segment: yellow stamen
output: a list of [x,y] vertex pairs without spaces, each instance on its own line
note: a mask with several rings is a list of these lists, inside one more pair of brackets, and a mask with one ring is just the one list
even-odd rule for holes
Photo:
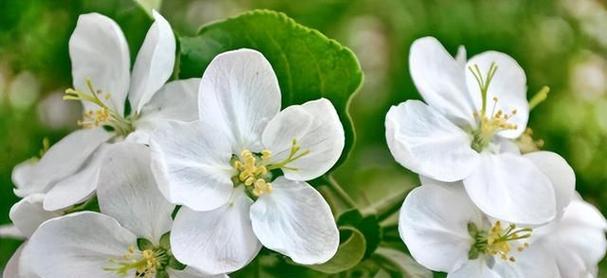
[[[493,256],[497,256],[504,260],[515,262],[515,258],[510,254],[514,247],[519,253],[529,246],[527,242],[520,244],[521,240],[531,237],[532,229],[530,228],[517,228],[516,224],[511,224],[507,227],[503,229],[501,222],[497,221],[489,230],[488,232],[477,230],[475,224],[468,224],[474,226],[474,228],[469,230],[474,240],[470,253],[476,255],[480,253]],[[516,246],[514,244],[516,243],[520,243]],[[471,258],[469,259],[474,259],[477,257]]]
[[65,100],[75,100],[87,102],[95,104],[99,109],[84,111],[83,120],[77,122],[79,125],[85,128],[92,128],[102,126],[111,126],[115,131],[121,135],[126,135],[132,131],[133,127],[130,119],[124,117],[117,111],[105,103],[102,99],[109,100],[112,96],[108,93],[104,93],[99,90],[95,90],[91,80],[87,79],[85,82],[88,92],[84,92],[74,89],[67,89],[63,98]]
[[491,113],[487,114],[487,97],[490,84],[496,73],[498,68],[496,64],[492,62],[485,78],[477,65],[471,66],[469,68],[476,80],[481,92],[482,104],[480,112],[475,112],[473,115],[478,123],[478,129],[473,132],[473,137],[472,148],[479,152],[489,145],[495,134],[501,131],[508,130],[514,130],[519,127],[515,124],[510,123],[510,121],[516,114],[518,110],[514,109],[508,114],[501,110],[495,111],[499,100],[497,96],[492,97],[493,104]]
[[168,262],[168,256],[165,250],[159,249],[147,249],[141,252],[136,250],[135,246],[129,246],[126,254],[116,259],[109,259],[110,266],[103,269],[115,273],[119,276],[123,277],[128,275],[130,271],[135,271],[135,277],[142,278],[155,278],[158,270],[163,268]]
[[272,152],[266,148],[259,153],[254,153],[247,149],[242,150],[239,156],[234,156],[232,163],[233,168],[238,172],[233,178],[234,185],[244,184],[249,192],[254,196],[258,197],[266,193],[272,192],[271,177],[271,171],[277,169],[296,171],[297,169],[287,165],[308,154],[309,150],[301,151],[301,146],[298,144],[296,139],[293,139],[291,148],[288,157],[281,161],[277,162],[271,162],[272,156]]

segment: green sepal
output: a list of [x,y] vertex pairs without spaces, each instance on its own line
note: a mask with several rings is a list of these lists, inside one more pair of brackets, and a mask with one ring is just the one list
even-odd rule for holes
[[171,250],[170,237],[170,232],[166,232],[168,233],[163,234],[160,239],[159,242],[159,247],[160,247],[165,250],[169,251]]
[[153,243],[147,239],[143,238],[138,238],[137,241],[137,246],[140,251],[149,250],[153,250],[155,247]]
[[182,270],[186,268],[186,265],[180,262],[175,258],[172,256],[171,256],[168,263],[168,267],[169,267],[176,270]]
[[169,274],[164,270],[158,270],[156,273],[156,278],[170,278]]

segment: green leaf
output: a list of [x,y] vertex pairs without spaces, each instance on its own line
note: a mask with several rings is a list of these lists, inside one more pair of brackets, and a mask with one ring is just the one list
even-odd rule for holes
[[310,265],[309,268],[318,271],[326,273],[338,273],[353,268],[360,262],[361,262],[364,256],[366,247],[366,242],[363,234],[353,227],[340,227],[340,237],[345,239],[340,245],[335,256],[327,262],[319,265]]
[[381,240],[382,236],[381,232],[381,228],[379,224],[375,215],[363,216],[358,209],[351,209],[346,211],[339,215],[337,222],[338,226],[353,226],[364,235],[366,242],[366,249],[364,258],[368,258],[375,251],[379,244]]
[[139,250],[142,251],[150,249],[154,249],[154,244],[150,241],[148,239],[142,238],[138,238],[137,241],[137,245]]
[[150,16],[152,16],[152,10],[159,10],[162,4],[162,0],[133,0]]
[[383,247],[379,247],[373,255],[373,258],[380,263],[385,270],[396,275],[399,275],[410,278],[429,278],[433,277],[433,273],[419,264],[408,255],[399,250]]
[[219,53],[240,48],[250,48],[258,50],[268,59],[277,75],[282,94],[282,108],[295,104],[299,104],[324,97],[330,100],[336,108],[345,130],[346,146],[340,160],[336,165],[340,164],[346,157],[354,142],[354,131],[348,111],[350,99],[361,85],[363,77],[359,63],[352,51],[317,31],[301,25],[282,13],[264,10],[255,10],[229,19],[204,26],[195,37],[180,37],[180,78],[200,77],[211,60]]

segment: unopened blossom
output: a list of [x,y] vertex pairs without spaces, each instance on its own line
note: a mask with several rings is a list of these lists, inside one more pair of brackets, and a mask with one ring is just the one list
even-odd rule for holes
[[[14,168],[12,179],[16,186],[15,193],[21,197],[36,193],[44,193],[43,208],[52,211],[63,209],[85,201],[92,195],[98,182],[99,170],[108,145],[126,140],[147,144],[149,134],[157,125],[170,120],[190,121],[196,119],[196,91],[199,79],[183,80],[166,83],[173,70],[175,55],[175,39],[169,24],[160,14],[154,12],[155,21],[148,32],[131,71],[128,45],[122,31],[114,21],[105,16],[95,13],[81,15],[69,43],[69,51],[72,64],[73,88],[66,91],[65,99],[81,101],[84,107],[84,119],[79,122],[82,128],[70,134],[49,148],[42,157],[28,160]],[[127,113],[126,102],[130,104],[130,113]]]
[[209,273],[231,272],[243,267],[255,257],[262,245],[290,257],[293,261],[303,264],[316,264],[326,262],[335,254],[339,243],[339,234],[329,206],[317,190],[305,182],[321,176],[336,163],[344,147],[344,131],[334,107],[329,100],[321,99],[287,107],[281,111],[281,95],[277,79],[270,64],[261,53],[247,48],[219,54],[209,65],[203,75],[199,91],[199,121],[188,123],[172,123],[156,131],[151,137],[152,167],[162,192],[173,203],[183,205],[175,219],[171,242],[176,258],[189,265]]
[[178,262],[172,255],[168,236],[172,223],[171,215],[175,206],[166,201],[158,189],[149,167],[150,160],[149,149],[143,145],[132,143],[124,143],[111,146],[100,173],[102,178],[97,193],[101,213],[93,212],[78,212],[46,221],[35,231],[22,250],[19,266],[20,273],[26,277],[130,277],[153,278],[162,273],[172,277],[205,277],[202,274]]
[[538,224],[545,223],[557,217],[555,193],[549,178],[531,161],[521,155],[514,141],[526,129],[529,113],[529,107],[526,97],[527,90],[525,73],[514,59],[503,53],[492,51],[482,53],[465,62],[464,51],[455,60],[435,38],[427,37],[416,40],[410,48],[410,71],[414,82],[424,101],[409,100],[391,108],[386,117],[386,139],[391,152],[397,161],[405,167],[421,175],[443,182],[453,182],[462,180],[466,190],[472,201],[484,212],[493,217],[517,223]]
[[480,277],[503,278],[558,277],[559,270],[553,262],[553,254],[531,246],[537,234],[533,227],[506,222],[489,217],[476,207],[464,190],[463,186],[424,184],[411,192],[407,197],[400,211],[399,230],[401,236],[414,259],[427,268],[436,271],[447,272],[449,278],[461,278]]

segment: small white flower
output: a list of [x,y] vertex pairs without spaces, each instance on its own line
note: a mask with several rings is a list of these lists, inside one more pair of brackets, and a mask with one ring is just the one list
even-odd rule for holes
[[549,179],[528,159],[522,156],[512,140],[518,137],[525,130],[530,110],[526,98],[526,78],[524,72],[514,59],[505,54],[493,51],[485,52],[471,58],[464,67],[464,50],[455,60],[435,38],[426,37],[415,41],[411,47],[410,58],[410,69],[413,80],[425,102],[410,100],[391,108],[386,117],[386,135],[389,148],[397,161],[407,168],[421,175],[445,182],[452,182],[462,180],[471,199],[486,213],[494,217],[516,223],[539,224],[548,222],[555,217],[555,196]]
[[281,95],[277,79],[270,64],[260,52],[242,49],[219,54],[209,65],[202,78],[199,94],[200,121],[189,123],[171,123],[165,128],[159,128],[151,137],[152,167],[162,192],[173,203],[184,205],[176,217],[171,239],[175,256],[185,263],[209,273],[224,273],[237,270],[252,260],[263,245],[288,256],[298,263],[315,264],[327,261],[334,255],[339,244],[339,234],[328,204],[318,192],[304,181],[319,177],[330,169],[339,158],[344,146],[344,131],[334,108],[328,100],[322,99],[288,107],[281,111]]
[[557,266],[561,277],[596,277],[598,269],[597,265],[605,255],[607,248],[607,241],[604,234],[607,230],[607,221],[601,213],[594,207],[577,196],[566,208],[562,218],[550,224],[537,229],[538,239],[534,242],[532,247],[541,248],[545,254],[552,254],[553,264]]
[[[197,119],[196,95],[199,79],[183,80],[171,82],[165,85],[173,70],[175,51],[175,39],[168,22],[159,14],[154,12],[155,21],[149,30],[138,55],[131,74],[129,51],[124,35],[116,23],[103,15],[94,13],[81,15],[69,43],[74,88],[66,91],[66,99],[81,100],[85,108],[84,120],[79,123],[85,128],[72,133],[51,147],[40,160],[29,160],[15,167],[13,174],[13,181],[16,186],[15,192],[20,198],[35,193],[45,193],[44,209],[51,211],[63,209],[83,201],[92,196],[98,181],[98,173],[108,143],[121,142],[124,138],[131,141],[147,143],[149,134],[155,127],[169,119],[188,121]],[[132,113],[125,115],[125,104],[128,98]]]
[[[33,234],[22,251],[18,269],[24,277],[127,277],[156,277],[157,271],[166,270],[171,277],[187,277],[188,273],[192,274],[194,270],[186,269],[186,273],[170,269],[172,257],[170,247],[162,237],[170,230],[172,222],[171,215],[175,206],[167,202],[159,191],[149,168],[149,149],[143,145],[131,143],[124,143],[111,146],[100,173],[101,179],[97,192],[100,209],[103,214],[94,212],[80,212],[46,221]],[[143,239],[146,244],[140,244]],[[189,277],[203,277],[199,275]]]
[[543,252],[541,248],[532,248],[535,237],[535,230],[531,227],[512,224],[493,219],[479,210],[469,198],[462,186],[425,184],[413,190],[407,197],[400,211],[399,230],[401,236],[415,260],[431,270],[447,272],[449,278],[489,277],[502,278],[558,277],[558,268],[552,262],[552,254]]

